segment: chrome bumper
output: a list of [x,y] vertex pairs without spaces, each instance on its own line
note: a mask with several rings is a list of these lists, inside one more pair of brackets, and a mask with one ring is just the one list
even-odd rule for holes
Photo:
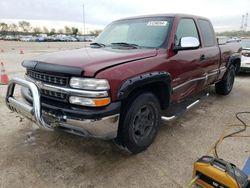
[[[7,90],[6,99],[6,104],[10,110],[14,111],[24,116],[33,121],[41,128],[48,130],[52,130],[57,127],[62,128],[64,131],[83,136],[90,137],[105,139],[114,139],[117,135],[119,119],[119,115],[115,115],[107,117],[101,119],[93,120],[81,119],[83,120],[70,119],[66,116],[62,116],[58,117],[42,111],[40,99],[40,93],[38,88],[35,83],[22,79],[16,77],[11,79]],[[31,93],[33,102],[32,106],[24,101],[20,101],[16,99],[13,95],[16,84],[29,89]]]

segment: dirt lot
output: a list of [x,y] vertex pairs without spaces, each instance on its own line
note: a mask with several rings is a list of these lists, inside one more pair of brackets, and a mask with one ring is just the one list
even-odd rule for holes
[[[140,154],[132,156],[122,153],[113,146],[112,142],[89,139],[79,137],[60,132],[48,132],[38,129],[28,120],[22,120],[15,114],[10,112],[4,104],[4,97],[6,90],[6,86],[0,86],[0,188],[11,187],[85,187],[93,188],[98,187],[185,187],[192,175],[192,165],[194,161],[207,152],[210,147],[220,135],[222,131],[228,124],[237,123],[234,114],[239,111],[250,110],[250,101],[249,97],[250,87],[250,75],[245,74],[237,77],[233,91],[229,96],[225,97],[216,96],[211,88],[211,95],[190,111],[180,118],[171,123],[161,127],[159,134],[154,144],[146,151]],[[4,64],[10,77],[15,76],[23,76],[24,70],[20,64],[22,60],[44,53],[65,49],[84,47],[83,43],[34,43],[6,42],[0,41],[0,59]],[[230,138],[223,143],[219,149],[219,153],[221,157],[234,163],[241,168],[246,158],[250,155],[250,145],[249,138]],[[21,48],[25,54],[19,54]],[[250,117],[245,118],[249,123]],[[250,134],[250,129],[245,134]],[[2,48],[5,52],[1,52]]]

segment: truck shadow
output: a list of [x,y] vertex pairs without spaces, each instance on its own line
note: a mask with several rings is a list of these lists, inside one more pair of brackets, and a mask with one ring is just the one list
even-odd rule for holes
[[[39,182],[46,181],[59,186],[60,182],[70,187],[84,185],[83,187],[94,187],[96,186],[105,187],[106,183],[114,185],[110,187],[115,187],[120,186],[125,187],[134,183],[139,183],[141,178],[145,180],[141,184],[152,188],[156,181],[161,181],[161,172],[157,169],[162,167],[160,166],[165,166],[166,176],[171,175],[171,164],[174,160],[171,155],[164,155],[165,164],[161,164],[163,159],[158,158],[161,152],[167,152],[168,148],[162,148],[159,152],[159,141],[157,138],[155,143],[146,151],[137,155],[131,155],[124,152],[115,147],[111,141],[105,141],[101,140],[84,138],[59,131],[49,132],[38,129],[32,129],[27,126],[16,132],[14,136],[7,139],[8,147],[0,156],[4,166],[0,165],[2,170],[7,170],[10,174],[14,172],[20,174],[24,177],[29,180],[33,177],[39,177]],[[172,128],[160,129],[161,134],[158,138],[162,137],[166,139],[171,136]],[[175,180],[166,177],[165,184],[171,186]],[[154,179],[153,181],[144,179],[148,173],[154,173],[150,175]],[[32,175],[25,173],[32,171]],[[139,168],[141,172],[137,175]],[[166,165],[170,165],[169,170]],[[25,124],[27,123],[25,119]],[[178,185],[177,187],[182,187]]]
[[243,78],[250,77],[250,72],[241,72],[237,74],[236,77]]

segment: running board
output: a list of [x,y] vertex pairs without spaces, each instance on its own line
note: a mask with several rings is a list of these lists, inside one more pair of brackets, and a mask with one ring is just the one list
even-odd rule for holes
[[206,93],[206,95],[198,99],[189,105],[187,106],[182,110],[173,115],[168,117],[166,116],[161,116],[161,118],[163,121],[167,121],[168,122],[174,120],[182,115],[189,110],[194,106],[199,103],[202,99],[209,96],[209,93]]

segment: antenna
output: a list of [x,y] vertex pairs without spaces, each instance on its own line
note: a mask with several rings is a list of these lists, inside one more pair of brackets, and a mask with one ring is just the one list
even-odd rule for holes
[[241,24],[240,29],[243,30],[244,19],[245,15],[242,15]]
[[248,13],[246,13],[245,19],[244,30],[247,31],[248,23]]

